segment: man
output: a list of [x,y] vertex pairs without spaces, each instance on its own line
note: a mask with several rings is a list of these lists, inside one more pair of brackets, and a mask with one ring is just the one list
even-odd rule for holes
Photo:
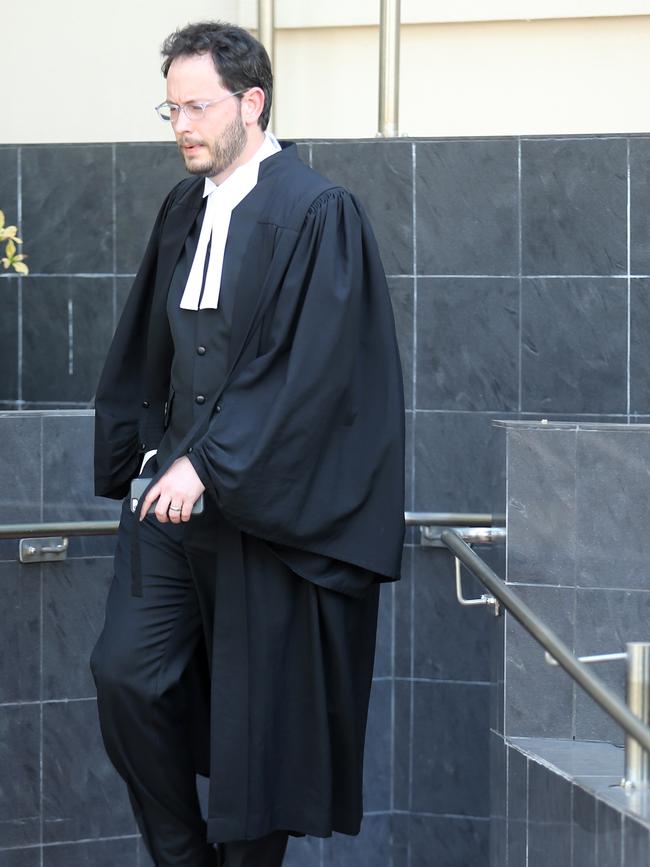
[[[403,413],[401,376],[389,298],[374,238],[354,197],[303,165],[293,144],[280,144],[267,132],[273,79],[266,51],[245,30],[218,22],[191,25],[171,35],[162,47],[168,99],[157,110],[171,123],[190,178],[179,183],[165,199],[111,346],[96,394],[95,482],[97,495],[125,498],[104,628],[92,655],[102,733],[111,760],[124,779],[145,842],[157,867],[280,866],[289,835],[357,834],[360,827],[363,747],[374,654],[379,583],[398,579],[403,534]],[[139,473],[151,480],[133,515],[130,509],[129,484]],[[196,773],[210,777],[206,822],[198,807]],[[191,514],[203,494],[204,512]]]

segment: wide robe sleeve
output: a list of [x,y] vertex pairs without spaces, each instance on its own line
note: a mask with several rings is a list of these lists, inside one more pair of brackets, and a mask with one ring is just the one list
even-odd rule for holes
[[257,355],[240,368],[224,391],[206,433],[194,444],[189,459],[226,517],[244,531],[270,541],[342,560],[369,569],[389,580],[398,578],[404,529],[404,435],[403,388],[391,304],[375,240],[357,201],[346,191],[338,188],[323,193],[309,208],[281,282],[259,327]]
[[129,482],[137,473],[141,457],[139,446],[139,412],[141,407],[144,373],[146,366],[146,333],[153,292],[162,225],[174,198],[183,183],[183,180],[171,190],[160,207],[142,260],[116,329],[95,394],[94,460],[95,472],[95,495],[118,499],[123,498],[128,491]]

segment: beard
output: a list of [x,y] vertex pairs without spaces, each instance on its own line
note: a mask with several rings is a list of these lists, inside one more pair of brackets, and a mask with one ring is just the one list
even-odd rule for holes
[[224,130],[219,140],[215,140],[211,143],[201,141],[207,148],[210,156],[202,162],[198,162],[187,157],[182,150],[183,144],[194,144],[195,142],[186,140],[178,142],[178,146],[184,158],[186,169],[191,174],[207,177],[214,177],[226,169],[240,156],[247,144],[247,136],[245,127],[242,120],[240,111],[230,124]]

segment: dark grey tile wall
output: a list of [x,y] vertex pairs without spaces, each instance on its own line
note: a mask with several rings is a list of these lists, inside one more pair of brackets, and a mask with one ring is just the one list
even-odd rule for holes
[[[352,189],[372,218],[389,278],[404,369],[407,416],[407,504],[408,509],[492,511],[495,507],[494,491],[503,485],[503,465],[492,419],[575,414],[630,420],[650,411],[646,330],[650,251],[647,188],[650,181],[650,138],[616,136],[570,139],[314,142],[301,144],[301,152],[319,170]],[[0,406],[12,409],[90,405],[97,372],[160,202],[182,173],[174,145],[129,145],[0,147],[0,206],[21,225],[32,274],[26,279],[0,274],[0,297],[7,315],[0,326]],[[488,651],[493,624],[481,613],[459,611],[454,600],[449,560],[441,552],[415,550],[416,534],[410,533],[402,583],[384,593],[370,728],[376,735],[392,719],[389,742],[368,755],[378,783],[368,789],[374,831],[357,842],[356,863],[383,864],[456,863],[484,867],[488,860],[488,806],[486,792],[469,794],[461,817],[427,788],[427,769],[442,758],[418,713],[426,707],[434,729],[457,724],[450,752],[472,740],[488,755],[488,660],[492,652],[498,665],[498,640]],[[38,461],[24,465],[30,451],[23,441],[11,445],[11,460],[0,463],[0,482],[13,501],[0,505],[13,519],[39,496],[42,479],[57,487],[62,507],[74,517],[88,508],[68,496],[55,466],[66,461],[65,442],[45,474]],[[307,867],[323,864],[349,841],[291,842],[290,857]],[[96,542],[77,542],[76,557],[109,552]],[[437,813],[406,815],[420,799]],[[561,587],[563,552],[556,557],[556,586]],[[381,767],[380,754],[388,745],[390,772]],[[57,670],[47,674],[46,688],[57,689]],[[460,803],[460,782],[454,781],[449,794]],[[65,687],[82,691],[84,678],[77,677]],[[469,772],[463,782],[468,790],[478,785]],[[39,426],[32,425],[27,442],[42,434]],[[486,787],[487,769],[479,761],[481,785]],[[498,707],[490,725],[503,728]],[[59,580],[75,586],[77,572]],[[464,719],[463,701],[472,709]]]
[[[102,624],[104,604],[112,569],[111,557],[98,555],[97,540],[88,539],[85,550],[72,544],[67,562],[52,564],[18,564],[18,541],[4,542],[0,551],[0,584],[4,599],[0,655],[0,766],[2,770],[2,796],[0,800],[0,863],[19,867],[58,865],[69,867],[121,864],[137,867],[136,831],[123,784],[108,761],[101,743],[96,715],[95,692],[87,661]],[[0,468],[3,501],[0,517],[1,522],[36,521],[57,517],[115,518],[118,510],[94,499],[90,486],[92,412],[64,411],[58,413],[24,412],[0,412],[3,457]]]
[[[546,425],[516,422],[506,425],[507,450],[508,510],[507,581],[516,585],[518,594],[577,655],[621,652],[628,641],[647,641],[650,637],[650,552],[647,538],[648,512],[646,484],[650,462],[650,429],[646,425],[550,423]],[[561,670],[547,666],[541,648],[511,618],[507,618],[505,637],[505,735],[534,737],[541,736],[624,742],[621,731]],[[623,698],[625,694],[625,666],[621,661],[599,665],[598,676]]]
[[515,746],[498,737],[506,772],[500,774],[501,796],[506,802],[505,819],[492,822],[491,867],[628,867],[640,867],[650,862],[650,836],[647,808],[642,819],[606,803],[587,777],[580,780],[572,779],[561,757],[570,753],[575,745],[570,742],[550,741],[550,751],[556,753],[555,760],[534,754],[538,747],[543,751],[545,742],[531,741],[528,752],[526,739],[520,739]]

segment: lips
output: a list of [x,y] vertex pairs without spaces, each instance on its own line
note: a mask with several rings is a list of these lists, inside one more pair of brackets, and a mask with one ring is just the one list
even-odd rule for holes
[[195,143],[191,144],[182,144],[182,150],[184,153],[191,154],[197,152],[203,145],[199,143]]

